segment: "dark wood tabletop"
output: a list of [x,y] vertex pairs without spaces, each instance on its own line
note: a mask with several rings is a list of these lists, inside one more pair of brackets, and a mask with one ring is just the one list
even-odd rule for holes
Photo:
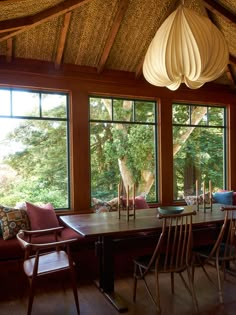
[[[67,225],[84,237],[107,235],[117,236],[126,234],[133,234],[139,232],[152,232],[162,227],[162,221],[158,217],[158,208],[148,208],[150,209],[136,210],[136,218],[131,217],[128,221],[125,213],[119,220],[118,212],[99,213],[71,215],[60,216],[60,219]],[[213,210],[207,209],[205,213],[201,208],[193,218],[193,226],[212,223],[222,222],[224,218],[224,213],[220,210],[222,205],[214,205]],[[185,206],[184,211],[189,212],[194,210],[194,206]]]

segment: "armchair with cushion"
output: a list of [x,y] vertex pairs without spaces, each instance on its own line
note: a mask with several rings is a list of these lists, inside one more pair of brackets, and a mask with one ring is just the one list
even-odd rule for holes
[[[66,240],[58,241],[58,237],[59,233],[63,230],[63,227],[50,228],[52,229],[30,231],[24,230],[20,230],[17,235],[17,239],[24,250],[25,254],[23,265],[24,271],[29,280],[30,285],[28,307],[27,315],[31,314],[35,288],[37,279],[39,277],[45,276],[52,273],[56,273],[63,272],[67,269],[69,272],[77,311],[78,315],[80,313],[76,279],[74,268],[74,264],[71,257],[70,251],[70,247],[71,243],[76,242],[77,238]],[[54,240],[50,242],[44,243],[34,243],[33,239],[45,235],[54,235]]]

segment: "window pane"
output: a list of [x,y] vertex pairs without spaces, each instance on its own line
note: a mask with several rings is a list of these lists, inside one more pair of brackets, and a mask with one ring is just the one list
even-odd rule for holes
[[14,91],[13,89],[12,94],[12,112],[13,116],[20,116],[37,117],[40,115],[39,108],[39,94],[37,93],[25,91]]
[[191,120],[190,124],[193,125],[207,125],[208,123],[208,107],[200,106],[191,106]]
[[[99,122],[90,121],[90,138],[91,184],[91,198],[97,198],[107,201],[118,196],[118,187],[121,177],[124,184],[132,187],[135,183],[136,191],[136,195],[142,195],[146,196],[149,202],[157,201],[156,188],[156,184],[157,180],[156,175],[156,125],[152,123],[141,123],[129,122],[130,118],[133,114],[131,109],[135,101],[129,101],[117,99],[113,99],[113,104],[114,120],[113,122],[110,121],[111,117],[107,121]],[[150,104],[146,107],[144,105],[144,116],[146,120],[148,115],[145,111],[147,107],[150,112]],[[154,115],[153,119],[155,122],[155,111],[153,110],[150,116]],[[117,123],[118,116],[123,122]]]
[[176,124],[188,124],[191,122],[189,121],[190,115],[190,108],[187,104],[186,106],[184,105],[174,104],[172,110],[172,122]]
[[[55,208],[69,208],[70,197],[69,196],[69,169],[68,130],[68,121],[64,119],[43,119],[39,117],[35,118],[18,118],[14,117],[8,118],[0,118],[1,129],[0,138],[0,199],[2,204],[9,206],[16,206],[17,203],[28,201],[34,203],[52,203]],[[24,97],[28,92],[25,94],[21,94],[23,104],[24,102]],[[37,99],[40,99],[40,93],[33,93],[38,95]]]
[[10,106],[11,102],[10,101],[10,91],[8,90],[0,89],[0,115],[6,116],[10,116],[11,114],[11,110]]
[[150,103],[148,102],[136,101],[135,104],[135,121],[138,122],[155,122],[155,103],[151,102]]
[[93,120],[111,120],[112,114],[112,101],[111,99],[97,98],[92,98],[91,96],[90,101],[90,119]]
[[114,120],[117,121],[133,121],[133,101],[129,100],[123,100],[117,99],[119,100],[113,100],[113,108]]
[[224,112],[224,108],[220,107],[212,107],[210,108],[209,109],[209,125],[214,126],[224,126],[225,124],[224,119],[225,121]]
[[[191,195],[196,193],[195,184],[197,179],[201,185],[199,193],[202,193],[203,185],[204,181],[207,189],[211,179],[213,189],[215,190],[224,188],[225,182],[225,156],[226,152],[225,147],[225,128],[219,124],[224,121],[224,109],[214,111],[215,108],[210,106],[204,107],[197,106],[192,108],[192,122],[195,126],[189,125],[182,126],[177,124],[173,125],[173,146],[174,168],[174,199],[183,199],[185,195]],[[204,121],[203,117],[209,117],[212,124],[221,127],[209,127],[209,125],[200,125]],[[181,113],[181,107],[179,107],[178,114]],[[183,106],[185,113],[186,111],[186,105]],[[195,107],[197,110],[194,112]],[[176,107],[172,107],[176,110]]]
[[54,117],[66,118],[67,115],[66,110],[67,108],[66,103],[67,105],[66,95],[50,94],[46,94],[42,93],[41,105],[42,107],[42,116],[45,117]]

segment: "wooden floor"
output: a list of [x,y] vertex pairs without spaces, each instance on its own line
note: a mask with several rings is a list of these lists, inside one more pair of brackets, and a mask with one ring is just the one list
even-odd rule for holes
[[[0,315],[25,315],[27,308],[27,292],[28,284],[22,272],[21,266],[14,262],[6,263],[0,262]],[[45,286],[45,279],[39,283],[34,302],[32,315],[72,315],[76,313],[72,292],[68,284],[66,275],[58,280],[54,277],[47,280]],[[202,271],[197,269],[196,276],[196,291],[201,315],[236,315],[236,278],[230,276],[224,287],[224,295],[225,301],[224,305],[219,305],[217,292],[215,288],[206,278]],[[186,315],[193,314],[191,299],[178,277],[176,277],[176,292],[174,296],[170,292],[170,282],[168,276],[164,275],[161,278],[161,297],[163,312],[164,315]],[[117,315],[119,314],[99,291],[92,281],[86,281],[78,279],[78,285],[81,314],[88,315]],[[132,277],[127,276],[116,279],[115,286],[117,291],[127,302],[129,310],[123,314],[130,315],[147,315],[156,314],[154,306],[144,287],[143,283],[138,283],[137,300],[136,304],[132,302]],[[215,280],[214,271],[210,266],[208,269]],[[152,286],[153,281],[150,279]]]

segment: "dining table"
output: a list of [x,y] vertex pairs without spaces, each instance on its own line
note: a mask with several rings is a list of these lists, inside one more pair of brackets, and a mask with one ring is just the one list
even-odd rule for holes
[[[78,233],[85,238],[96,238],[95,247],[99,262],[99,272],[97,285],[101,291],[112,304],[119,312],[124,312],[128,310],[125,300],[115,291],[114,249],[114,242],[119,239],[124,239],[130,236],[141,235],[144,237],[153,233],[160,233],[162,226],[162,221],[159,217],[159,208],[139,209],[135,211],[135,216],[129,217],[125,213],[119,216],[118,212],[91,213],[85,214],[81,214],[61,215],[60,218],[64,224]],[[221,224],[224,219],[224,212],[220,210],[222,205],[214,204],[212,208],[205,211],[199,209],[193,217],[193,230],[211,224]],[[183,212],[190,212],[197,209],[195,206],[183,206]]]

